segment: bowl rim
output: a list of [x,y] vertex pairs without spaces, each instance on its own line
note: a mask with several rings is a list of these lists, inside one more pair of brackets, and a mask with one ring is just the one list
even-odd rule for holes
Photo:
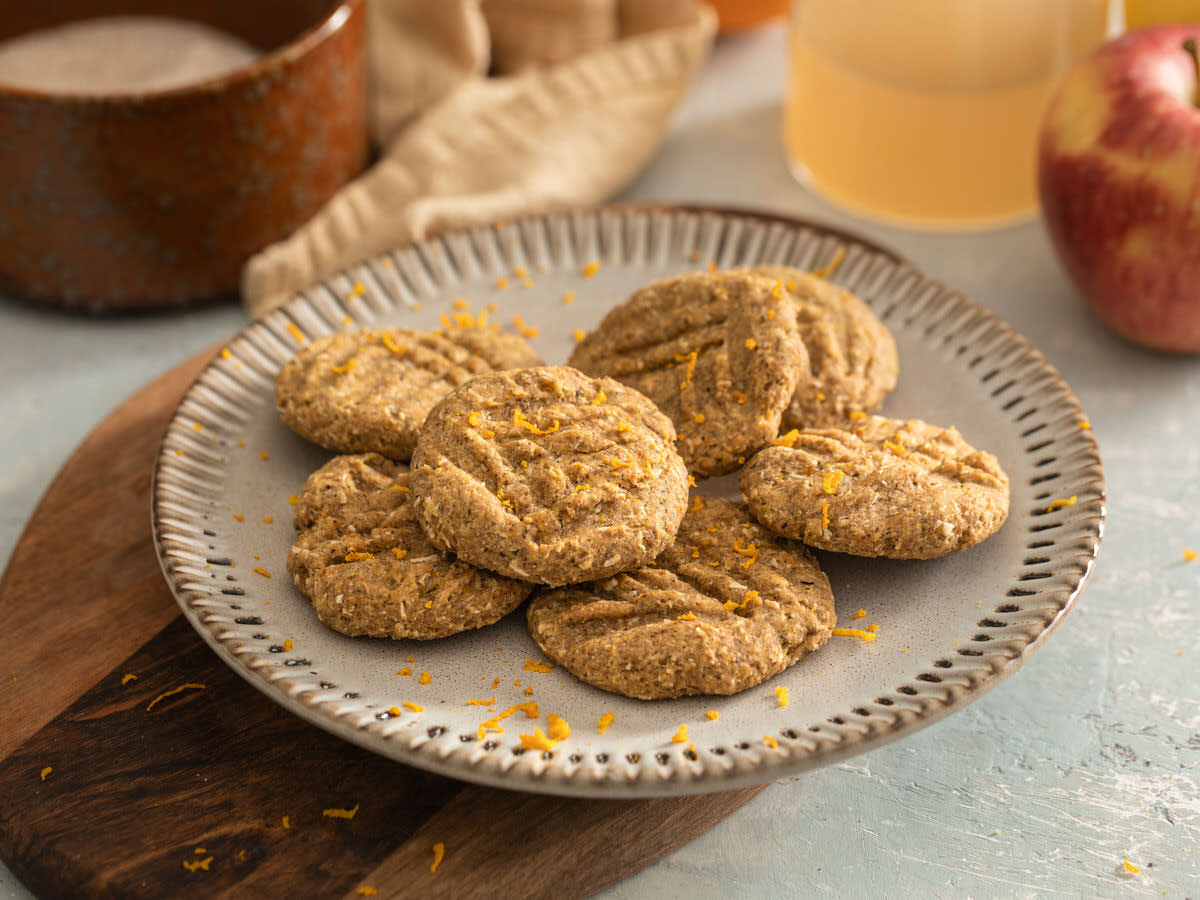
[[365,0],[330,0],[327,10],[319,19],[286,43],[256,57],[251,61],[219,75],[174,87],[155,90],[131,90],[123,92],[98,94],[50,91],[0,82],[0,99],[11,98],[27,101],[48,101],[58,104],[72,104],[84,106],[119,106],[185,99],[220,93],[232,88],[255,81],[273,70],[284,67],[302,58],[344,28],[357,12],[362,15]]

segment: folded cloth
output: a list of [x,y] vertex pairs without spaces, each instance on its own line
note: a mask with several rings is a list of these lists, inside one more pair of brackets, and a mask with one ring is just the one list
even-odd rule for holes
[[242,295],[250,316],[262,315],[312,282],[387,249],[450,229],[514,216],[600,202],[625,186],[656,151],[670,118],[708,52],[715,29],[715,15],[701,0],[390,0],[369,0],[369,53],[374,88],[370,112],[374,138],[385,148],[378,163],[337,193],[308,224],[251,258],[243,271]]

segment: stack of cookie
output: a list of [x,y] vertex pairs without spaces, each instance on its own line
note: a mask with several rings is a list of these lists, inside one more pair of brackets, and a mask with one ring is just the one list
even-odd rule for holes
[[[994,456],[970,448],[954,430],[868,415],[897,381],[897,354],[891,335],[858,298],[806,272],[767,267],[681,276],[649,284],[611,311],[562,366],[545,366],[519,337],[476,328],[430,334],[391,328],[316,340],[285,366],[276,383],[281,418],[301,435],[342,453],[309,478],[299,498],[289,571],[325,623],[348,635],[429,639],[492,623],[537,592],[527,611],[531,634],[547,656],[590,684],[641,699],[735,693],[765,680],[825,644],[835,625],[833,595],[808,546],[866,556],[929,558],[969,547],[998,529],[1007,514],[1008,483]],[[689,482],[739,470],[745,505],[689,492]]]

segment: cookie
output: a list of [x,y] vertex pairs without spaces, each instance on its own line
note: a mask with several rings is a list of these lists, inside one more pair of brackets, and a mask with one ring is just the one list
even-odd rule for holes
[[652,565],[592,583],[556,590],[536,597],[526,611],[530,632],[544,654],[586,683],[642,700],[705,694],[731,695],[768,679],[826,643],[835,624],[834,599],[826,577],[807,548],[776,536],[751,520],[745,508],[726,500],[697,496],[674,542]]
[[743,272],[697,273],[657,281],[638,291],[607,314],[596,329],[577,345],[568,362],[591,375],[612,377],[646,394],[675,424],[679,437],[677,448],[691,471],[704,477],[730,472],[777,436],[782,416],[808,366],[807,353],[797,328],[795,307],[778,281]]
[[674,430],[669,420],[638,392],[609,379],[592,379],[569,367],[541,367],[482,375],[452,392],[429,414],[413,456],[413,492],[419,520],[435,546],[455,552],[461,559],[514,578],[554,586],[591,580],[638,566],[656,556],[673,538],[687,506],[687,470],[673,447]]
[[312,341],[283,366],[276,380],[276,402],[282,421],[304,438],[341,453],[376,452],[403,462],[411,456],[420,427],[429,411],[449,391],[480,373],[540,361],[519,336],[464,329],[438,335],[397,328],[332,334]]
[[757,266],[750,271],[781,282],[797,303],[797,319],[801,337],[807,350],[809,377],[802,378],[782,418],[782,429],[803,428],[845,427],[850,412],[871,412],[878,408],[887,394],[895,387],[898,375],[898,355],[894,338],[863,301],[850,292],[810,273],[789,267]]
[[971,547],[997,531],[1008,517],[1009,481],[994,455],[969,446],[954,427],[945,429],[914,419],[903,421],[876,416],[860,420],[852,429],[814,429],[792,432],[780,439],[785,446],[775,446],[756,455],[740,474],[741,488],[752,515],[767,528],[815,547],[861,556],[906,559],[935,558]]
[[310,598],[319,618],[332,629],[351,636],[425,639],[438,638],[491,624],[518,606],[530,594],[530,585],[488,572],[444,554],[432,545],[416,522],[408,467],[377,454],[338,456],[309,477],[296,503],[295,522],[299,535],[288,555],[287,568],[299,590]]

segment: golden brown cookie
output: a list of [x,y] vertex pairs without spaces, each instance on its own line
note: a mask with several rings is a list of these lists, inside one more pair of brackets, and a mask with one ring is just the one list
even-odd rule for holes
[[303,437],[339,452],[377,452],[402,462],[411,456],[418,431],[430,409],[449,391],[480,373],[540,361],[521,337],[481,331],[454,330],[442,336],[398,328],[339,333],[316,339],[296,354],[281,370],[276,380],[276,402],[283,422]]
[[819,548],[861,556],[922,559],[938,557],[973,546],[997,531],[1008,516],[1009,481],[995,456],[968,445],[954,427],[945,429],[914,419],[903,421],[876,416],[862,419],[849,429],[814,429],[790,432],[779,440],[782,444],[757,454],[740,474],[741,489],[753,516],[773,531]]
[[778,281],[740,271],[725,273],[697,273],[661,280],[642,288],[610,312],[575,349],[568,362],[589,374],[610,376],[646,394],[675,423],[679,436],[678,449],[691,471],[705,477],[731,471],[777,436],[781,417],[808,366],[806,352],[797,328],[795,307]]
[[438,638],[491,624],[519,605],[532,590],[529,585],[476,568],[436,549],[416,522],[408,467],[375,454],[338,456],[309,477],[298,499],[294,520],[299,534],[286,563],[295,583],[311,601],[320,619],[328,626],[346,635],[422,639]]
[[696,497],[674,542],[652,565],[595,582],[553,591],[534,598],[526,613],[531,634],[546,656],[589,684],[642,700],[701,694],[732,694],[758,684],[826,644],[835,624],[834,601],[828,580],[806,548],[772,534],[751,520],[745,508],[722,499]]
[[570,367],[545,367],[484,374],[455,390],[430,413],[413,456],[413,488],[418,517],[433,543],[472,563],[517,579],[557,586],[603,577],[652,560],[673,538],[687,505],[687,471],[673,447],[674,431],[669,420],[642,395],[610,379],[592,379]]
[[850,412],[874,412],[897,383],[899,355],[892,335],[862,300],[850,292],[810,273],[794,268],[775,266],[757,266],[750,271],[781,282],[797,304],[797,322],[807,352],[810,377],[802,378],[782,418],[782,429],[801,428],[845,427]]

